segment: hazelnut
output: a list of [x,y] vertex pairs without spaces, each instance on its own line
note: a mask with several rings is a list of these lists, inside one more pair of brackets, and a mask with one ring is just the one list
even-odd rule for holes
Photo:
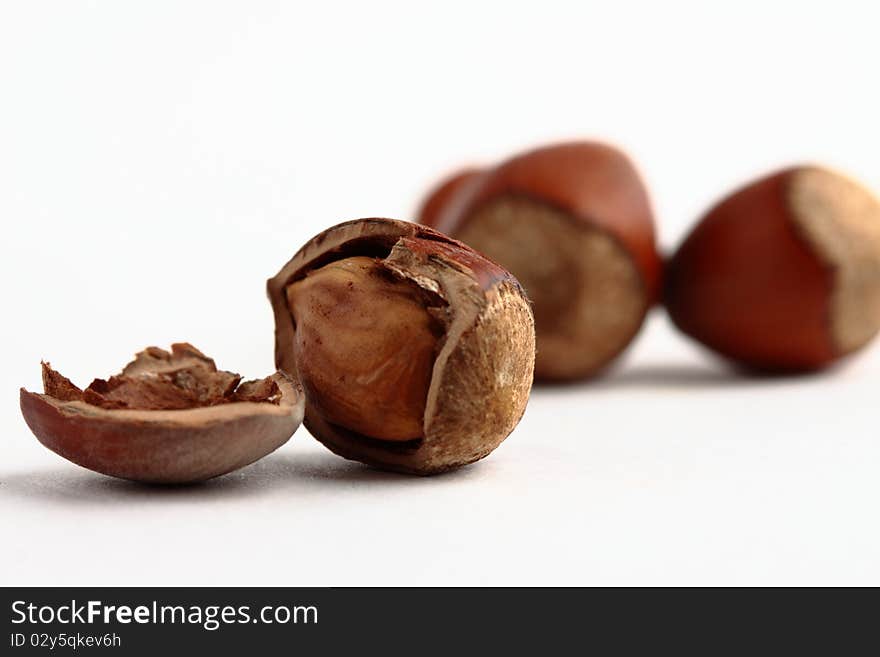
[[105,380],[96,378],[84,391],[43,362],[44,395],[20,390],[20,406],[26,422],[42,445],[78,465],[111,476],[151,483],[189,483],[205,480],[241,468],[272,452],[287,441],[299,425],[305,408],[301,387],[281,371],[263,380],[242,382],[240,375],[218,370],[213,361],[187,343],[177,343],[169,352],[152,346],[143,351],[117,375]]
[[802,166],[780,171],[745,186],[720,202],[705,215],[670,260],[664,302],[674,323],[685,333],[720,354],[746,367],[773,372],[818,370],[866,345],[880,328],[880,202],[859,184],[825,168]]
[[659,285],[661,261],[656,249],[654,223],[646,190],[630,160],[621,152],[604,144],[584,142],[557,145],[526,152],[483,172],[467,171],[443,185],[425,202],[421,220],[466,243],[503,265],[520,280],[533,302],[537,337],[536,379],[569,380],[593,376],[612,361],[635,337],[655,300]]
[[355,256],[335,261],[307,273],[305,277],[289,285],[286,290],[288,306],[297,328],[293,349],[299,375],[307,382],[310,402],[326,420],[377,439],[402,441],[421,437],[425,404],[439,339],[443,333],[441,322],[431,314],[442,312],[442,302],[433,292],[426,292],[408,280],[395,277],[377,257]]
[[516,426],[525,408],[532,380],[534,357],[534,323],[528,302],[514,276],[468,247],[430,229],[410,223],[384,219],[361,219],[332,227],[305,244],[267,285],[276,318],[276,367],[299,377],[306,394],[305,424],[311,433],[331,450],[347,458],[398,471],[428,475],[475,461],[492,452]]

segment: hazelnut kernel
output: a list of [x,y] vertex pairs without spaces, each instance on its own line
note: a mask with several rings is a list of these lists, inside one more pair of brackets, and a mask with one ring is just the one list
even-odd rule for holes
[[377,258],[357,256],[333,262],[313,271],[287,287],[287,299],[297,330],[294,348],[300,376],[312,403],[328,421],[367,436],[381,440],[404,441],[422,437],[426,400],[442,327],[429,313],[428,307],[441,305],[441,301],[413,284],[390,273]]

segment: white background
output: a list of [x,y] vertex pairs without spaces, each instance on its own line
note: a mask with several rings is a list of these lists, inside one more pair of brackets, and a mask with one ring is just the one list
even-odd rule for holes
[[740,379],[682,338],[658,312],[616,371],[595,383],[535,391],[521,426],[489,459],[449,475],[424,480],[382,473],[331,455],[302,430],[280,451],[241,472],[189,489],[158,489],[112,480],[67,463],[38,444],[19,415],[18,386],[39,389],[39,359],[46,358],[80,385],[115,371],[143,346],[188,339],[223,366],[254,378],[272,371],[273,325],[263,285],[306,239],[332,223],[363,216],[411,217],[422,189],[458,163],[490,161],[549,140],[596,137],[624,146],[639,164],[653,194],[663,247],[672,248],[703,209],[721,194],[761,172],[804,159],[831,164],[880,189],[880,47],[877,3],[537,2],[372,2],[7,2],[0,11],[0,194],[3,362],[0,446],[0,584],[244,584],[267,585],[452,584],[880,584],[880,437],[877,430],[880,347],[825,376],[790,380]]

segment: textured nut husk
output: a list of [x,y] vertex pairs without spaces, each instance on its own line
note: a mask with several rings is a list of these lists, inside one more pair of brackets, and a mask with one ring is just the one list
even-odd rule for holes
[[495,449],[514,429],[525,409],[531,387],[534,363],[534,322],[528,301],[513,275],[468,247],[429,228],[406,222],[378,218],[355,220],[332,227],[306,243],[266,286],[276,321],[276,365],[281,371],[296,372],[293,344],[296,329],[286,299],[286,286],[312,269],[333,260],[366,253],[383,255],[385,264],[392,272],[441,297],[447,303],[444,336],[434,366],[425,410],[424,437],[404,444],[376,440],[328,423],[307,404],[304,422],[311,433],[328,448],[344,457],[386,469],[415,474],[434,474],[479,460]]
[[782,170],[744,186],[709,210],[671,258],[668,267],[664,302],[673,321],[682,331],[724,357],[755,370],[775,372],[809,371],[822,368],[867,344],[880,328],[880,204],[869,192],[844,176],[816,166],[801,166]]
[[[549,146],[518,155],[492,169],[470,175],[438,199],[429,217],[438,230],[461,239],[501,263],[520,279],[535,303],[538,349],[535,375],[538,380],[572,380],[593,376],[614,360],[633,340],[659,293],[662,262],[656,248],[654,221],[646,189],[630,160],[616,148],[593,142],[578,142]],[[564,294],[567,288],[570,298],[568,304],[544,298]]]
[[80,401],[66,401],[47,395],[20,389],[20,407],[26,423],[41,443],[52,451],[81,466],[106,475],[145,483],[174,484],[199,482],[239,469],[265,456],[287,442],[301,423],[304,411],[304,396],[298,383],[282,372],[270,376],[282,394],[278,403],[240,401],[221,405],[180,410],[151,410],[105,409]]

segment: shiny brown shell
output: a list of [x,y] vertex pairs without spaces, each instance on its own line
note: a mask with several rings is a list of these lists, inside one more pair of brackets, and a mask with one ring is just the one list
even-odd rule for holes
[[846,177],[822,167],[800,166],[779,171],[745,185],[708,211],[669,261],[664,302],[673,321],[683,332],[728,359],[757,371],[792,372],[818,370],[865,346],[880,330],[880,203],[868,190]]
[[[298,384],[281,371],[261,381],[243,383],[237,388],[229,387],[229,401],[207,400],[211,405],[187,408],[128,408],[125,401],[108,398],[99,391],[107,389],[107,382],[97,380],[83,392],[44,363],[44,395],[20,389],[20,405],[24,419],[39,441],[50,450],[83,467],[107,475],[141,482],[171,484],[198,482],[236,470],[269,454],[287,441],[301,423],[304,410],[304,396]],[[155,405],[155,396],[132,406]],[[148,384],[155,380],[152,372],[146,378]]]

